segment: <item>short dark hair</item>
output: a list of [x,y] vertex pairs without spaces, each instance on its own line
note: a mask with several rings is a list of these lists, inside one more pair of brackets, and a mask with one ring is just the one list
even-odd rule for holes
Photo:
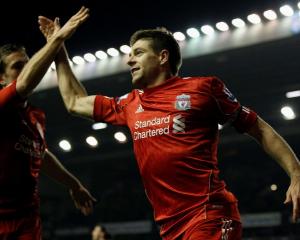
[[134,33],[133,34],[130,39],[130,46],[131,46],[136,42],[141,39],[148,39],[152,41],[152,47],[155,52],[159,52],[164,49],[166,49],[169,53],[169,62],[171,70],[171,72],[175,75],[177,74],[181,66],[182,59],[181,58],[180,46],[179,45],[175,38],[173,37],[172,33],[165,28],[158,28],[154,29],[149,29],[139,30]]
[[2,45],[0,48],[0,73],[4,73],[5,67],[5,63],[4,61],[6,57],[12,53],[17,52],[22,52],[26,53],[26,50],[24,46],[16,44],[10,43],[8,44]]

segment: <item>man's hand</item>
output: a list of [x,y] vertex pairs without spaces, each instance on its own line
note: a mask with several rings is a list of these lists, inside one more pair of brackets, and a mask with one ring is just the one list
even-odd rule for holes
[[42,33],[48,42],[49,41],[50,41],[53,36],[59,31],[61,27],[60,28],[59,18],[56,17],[54,21],[44,16],[39,16],[38,18],[39,28]]
[[298,176],[291,176],[291,181],[290,185],[286,194],[286,199],[284,203],[286,204],[288,203],[292,203],[293,207],[292,219],[294,223],[296,222],[299,217],[300,219],[300,175],[296,175]]
[[70,192],[71,198],[72,198],[77,209],[78,209],[86,216],[92,213],[93,209],[93,204],[97,201],[90,193],[86,188],[81,185],[80,184],[77,188],[71,189],[70,188]]
[[63,27],[61,27],[59,22],[59,18],[55,18],[55,20],[53,21],[47,17],[41,16],[38,17],[38,21],[40,30],[48,41],[49,41],[54,37],[59,37],[65,40],[71,37],[72,35],[81,24],[86,21],[86,20],[89,16],[89,9],[85,7],[81,7],[81,9],[67,21]]

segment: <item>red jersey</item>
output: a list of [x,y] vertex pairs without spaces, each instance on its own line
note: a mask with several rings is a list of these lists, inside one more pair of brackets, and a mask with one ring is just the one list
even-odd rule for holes
[[[215,77],[197,77],[185,78],[175,77],[168,80],[163,84],[153,88],[141,90],[134,90],[130,93],[118,98],[110,98],[102,96],[96,96],[94,108],[94,119],[118,125],[126,125],[130,130],[133,139],[134,151],[147,195],[153,207],[155,219],[161,226],[161,235],[166,239],[174,239],[185,230],[189,223],[206,204],[233,203],[237,201],[233,194],[225,189],[225,183],[218,178],[219,173],[217,162],[217,148],[219,137],[218,124],[230,123],[240,132],[244,132],[254,124],[257,118],[256,113],[242,106],[219,79]],[[239,213],[234,213],[233,219],[239,220]]]
[[37,210],[39,205],[38,186],[38,179],[42,158],[44,157],[45,147],[44,133],[45,127],[45,116],[42,111],[29,105],[17,95],[16,88],[16,81],[0,90],[0,124],[1,128],[0,139],[0,217],[13,216],[18,215],[33,210]]

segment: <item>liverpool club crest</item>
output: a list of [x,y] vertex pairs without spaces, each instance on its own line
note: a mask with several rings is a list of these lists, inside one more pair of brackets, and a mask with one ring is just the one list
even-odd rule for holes
[[186,110],[191,109],[191,104],[190,95],[185,94],[181,94],[176,97],[175,108],[179,110]]

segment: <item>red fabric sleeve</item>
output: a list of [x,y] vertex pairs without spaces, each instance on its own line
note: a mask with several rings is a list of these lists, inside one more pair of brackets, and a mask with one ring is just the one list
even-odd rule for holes
[[4,106],[17,98],[19,98],[21,99],[17,93],[16,88],[16,81],[14,81],[9,85],[0,90],[0,108],[4,107]]
[[257,118],[257,114],[252,110],[241,105],[234,96],[228,89],[222,81],[217,78],[213,78],[211,85],[212,94],[217,104],[219,112],[218,115],[218,120],[220,124],[231,124],[235,127],[238,132],[242,133],[246,131],[256,122]]
[[238,132],[242,133],[247,132],[248,129],[254,125],[254,124],[257,120],[257,113],[250,109],[246,107],[242,106],[239,112],[237,119],[232,123]]
[[94,106],[94,110],[93,114],[94,116],[94,120],[98,122],[105,122],[116,125],[126,125],[126,121],[125,114],[122,104],[116,99],[103,96],[99,95],[97,95],[95,99]]

